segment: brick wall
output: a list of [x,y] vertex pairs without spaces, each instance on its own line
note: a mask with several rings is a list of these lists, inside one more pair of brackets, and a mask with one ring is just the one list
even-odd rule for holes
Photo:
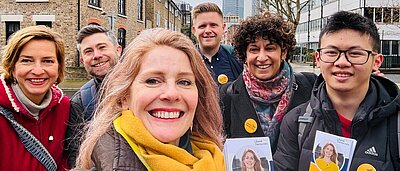
[[[110,29],[110,23],[109,19],[112,15],[114,18],[114,32],[118,37],[118,28],[124,28],[126,31],[126,45],[137,36],[138,33],[145,28],[145,17],[143,17],[143,21],[137,21],[137,0],[126,0],[126,15],[122,15],[118,14],[118,0],[101,0],[100,8],[88,5],[88,0],[79,0],[79,2],[75,0],[50,0],[47,2],[31,2],[17,3],[16,0],[2,0],[0,7],[0,48],[6,44],[5,25],[6,20],[10,18],[9,16],[22,16],[22,20],[20,22],[20,28],[36,25],[36,23],[33,18],[38,15],[54,16],[54,21],[52,21],[52,28],[63,36],[65,42],[66,52],[66,67],[67,65],[66,79],[76,78],[83,79],[88,77],[83,67],[79,62],[79,55],[76,49],[76,34],[80,28],[92,22],[95,22],[109,29]],[[145,4],[143,5],[143,15],[145,15]],[[81,5],[78,7],[78,2]]]
[[4,16],[17,15],[22,15],[22,21],[20,21],[20,28],[24,28],[29,26],[36,25],[36,21],[34,21],[34,16],[54,16],[54,20],[52,23],[52,28],[56,31],[60,33],[64,39],[65,44],[66,56],[66,65],[69,66],[74,65],[76,61],[75,35],[78,29],[77,24],[77,14],[76,1],[70,0],[49,0],[49,2],[37,3],[18,3],[14,0],[2,0],[0,7],[0,16],[2,19],[0,23],[0,46],[3,47],[6,43],[5,27],[7,19],[8,18]]

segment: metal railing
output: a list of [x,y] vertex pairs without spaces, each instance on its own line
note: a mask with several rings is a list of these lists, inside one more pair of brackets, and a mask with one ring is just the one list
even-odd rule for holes
[[400,59],[399,61],[400,56],[398,55],[383,55],[384,57],[381,67],[383,69],[389,70],[396,69],[400,69]]

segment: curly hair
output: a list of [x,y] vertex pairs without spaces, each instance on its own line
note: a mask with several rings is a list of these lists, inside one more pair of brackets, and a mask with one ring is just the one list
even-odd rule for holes
[[292,51],[296,43],[294,25],[290,22],[285,20],[282,16],[275,13],[270,12],[266,11],[264,13],[246,18],[246,20],[242,21],[238,29],[235,33],[233,37],[233,41],[235,52],[238,58],[242,62],[246,62],[246,53],[247,47],[250,43],[255,42],[257,37],[261,37],[266,40],[276,43],[284,50],[286,50],[289,55]]

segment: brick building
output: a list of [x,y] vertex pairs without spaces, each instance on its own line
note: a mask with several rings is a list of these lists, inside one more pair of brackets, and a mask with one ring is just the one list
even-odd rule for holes
[[78,28],[78,9],[75,1],[69,0],[62,1],[60,0],[56,1],[42,0],[2,0],[0,7],[0,47],[3,47],[6,43],[6,41],[12,33],[22,28],[29,26],[43,24],[52,27],[56,31],[63,34],[62,35],[65,41],[66,55],[67,57],[66,62],[67,66],[75,66],[77,55],[75,43],[75,39]]
[[181,31],[182,23],[182,14],[179,8],[175,3],[174,1],[170,0],[146,0],[146,15],[145,13],[146,21],[146,28],[155,28],[157,27],[170,29],[176,31]]
[[16,31],[27,26],[38,25],[46,25],[51,27],[62,35],[64,39],[66,48],[66,64],[67,68],[66,79],[79,78],[87,78],[87,74],[79,60],[79,55],[76,49],[76,35],[79,29],[88,24],[98,24],[114,31],[118,39],[118,43],[125,46],[140,33],[143,29],[148,28],[161,27],[173,30],[180,31],[182,22],[181,13],[179,9],[172,0],[2,0],[0,7],[0,48],[6,45],[6,41],[9,36]]

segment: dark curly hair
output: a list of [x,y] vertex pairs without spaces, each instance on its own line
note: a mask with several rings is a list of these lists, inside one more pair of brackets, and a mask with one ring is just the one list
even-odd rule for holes
[[278,44],[281,48],[286,50],[289,55],[292,51],[296,43],[295,36],[295,31],[292,23],[285,20],[282,16],[275,13],[270,12],[266,11],[264,13],[246,18],[246,20],[242,21],[238,29],[235,33],[233,37],[233,41],[235,52],[238,58],[242,62],[246,62],[246,50],[248,45],[256,40],[257,37],[262,37],[262,38]]

